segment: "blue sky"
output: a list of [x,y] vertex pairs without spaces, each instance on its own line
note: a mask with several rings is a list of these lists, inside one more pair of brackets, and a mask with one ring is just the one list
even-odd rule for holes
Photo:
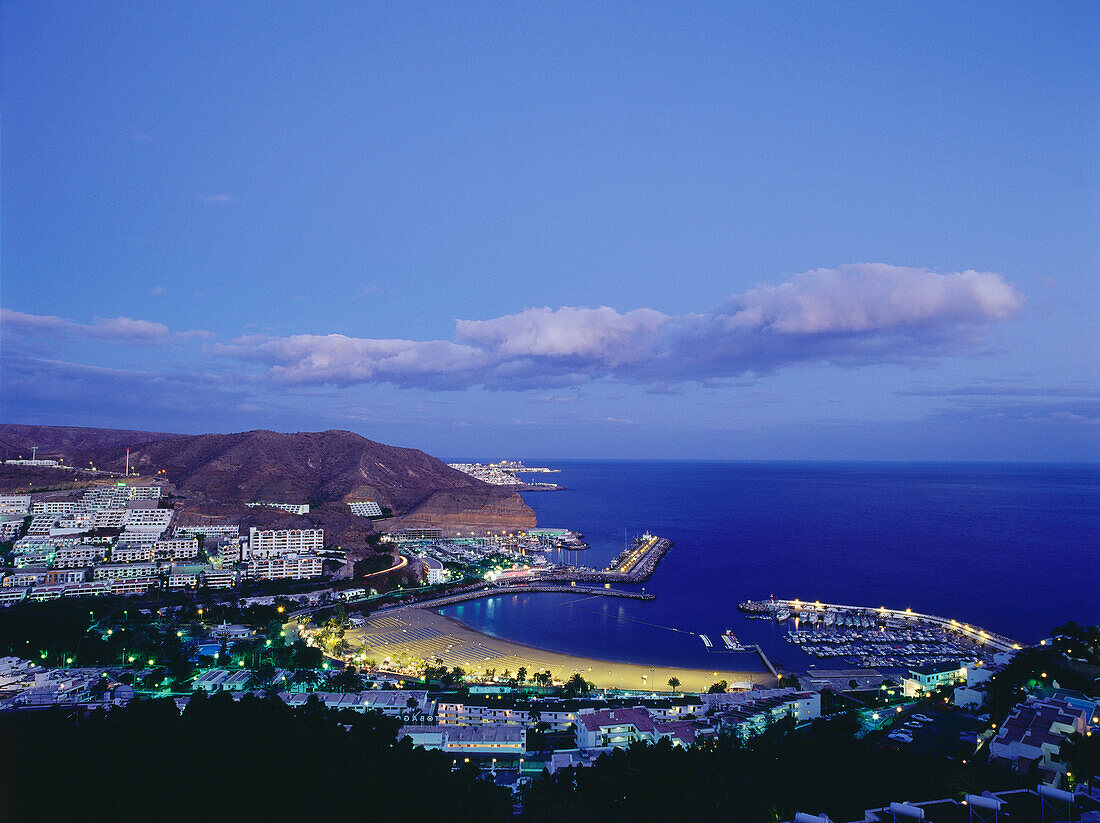
[[1100,14],[1093,3],[1013,4],[653,4],[57,3],[10,0],[2,10],[0,133],[0,385],[3,421],[190,431],[351,429],[376,439],[456,457],[559,456],[790,459],[1100,460],[1097,93]]

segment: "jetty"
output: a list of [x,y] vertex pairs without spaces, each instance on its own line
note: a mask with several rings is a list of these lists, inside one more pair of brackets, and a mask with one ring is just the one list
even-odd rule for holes
[[539,581],[562,580],[573,582],[623,583],[637,583],[646,581],[651,577],[660,561],[673,545],[672,540],[648,534],[636,539],[630,548],[622,553],[608,568],[600,570],[577,568],[558,569],[539,576]]

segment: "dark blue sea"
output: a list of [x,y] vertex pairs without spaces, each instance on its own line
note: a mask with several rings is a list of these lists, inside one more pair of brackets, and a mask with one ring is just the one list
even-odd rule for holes
[[734,665],[729,656],[707,651],[695,633],[705,633],[719,646],[719,633],[730,628],[742,641],[759,643],[776,662],[797,671],[809,661],[781,638],[786,629],[768,621],[744,619],[737,611],[738,601],[774,596],[857,605],[900,607],[955,618],[1029,643],[1040,639],[1052,627],[1070,619],[1091,625],[1100,620],[1100,465],[673,462],[527,460],[528,464],[561,468],[561,474],[533,477],[563,484],[567,491],[525,493],[542,526],[568,528],[583,533],[591,548],[567,559],[600,569],[622,548],[624,538],[647,530],[676,542],[644,589],[658,596],[653,602],[540,594],[491,598],[450,607],[444,612],[488,634],[543,648],[607,659],[705,668]]

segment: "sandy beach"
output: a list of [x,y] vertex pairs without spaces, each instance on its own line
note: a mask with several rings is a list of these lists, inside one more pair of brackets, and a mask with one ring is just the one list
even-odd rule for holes
[[[411,606],[374,615],[365,627],[348,631],[345,639],[377,662],[422,659],[433,665],[440,661],[449,667],[460,666],[467,671],[477,673],[493,669],[499,679],[507,669],[513,677],[521,666],[531,673],[549,669],[555,679],[564,681],[577,672],[598,687],[671,691],[667,681],[675,676],[680,682],[679,691],[705,691],[714,681],[725,680],[729,684],[772,686],[777,682],[755,653],[714,654],[716,668],[708,670],[625,663],[582,657],[543,650],[496,638],[473,630],[458,621],[428,609]],[[730,669],[729,663],[745,662],[745,670]]]

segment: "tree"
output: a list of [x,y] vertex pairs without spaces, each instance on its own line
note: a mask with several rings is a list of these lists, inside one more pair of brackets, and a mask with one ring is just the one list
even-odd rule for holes
[[328,687],[334,690],[345,693],[358,692],[362,689],[362,680],[353,667],[348,667],[330,677],[326,683]]
[[517,680],[522,682],[526,681],[527,677],[527,671],[526,667],[521,666],[517,671]]
[[728,683],[723,679],[711,685],[708,689],[708,693],[713,694],[718,694],[727,692],[728,688]]
[[1098,787],[1093,782],[1094,777],[1100,776],[1100,736],[1092,735],[1086,736],[1074,731],[1065,739],[1060,748],[1059,757],[1068,764],[1077,782],[1090,782],[1094,789]]
[[581,674],[575,672],[564,685],[563,689],[568,696],[575,697],[587,696],[590,690],[588,683]]
[[675,692],[681,684],[681,681],[677,677],[673,676],[668,680],[668,684],[672,691]]
[[315,688],[321,679],[320,673],[315,669],[307,669],[303,668],[295,671],[291,679],[292,684],[303,686],[308,690]]

